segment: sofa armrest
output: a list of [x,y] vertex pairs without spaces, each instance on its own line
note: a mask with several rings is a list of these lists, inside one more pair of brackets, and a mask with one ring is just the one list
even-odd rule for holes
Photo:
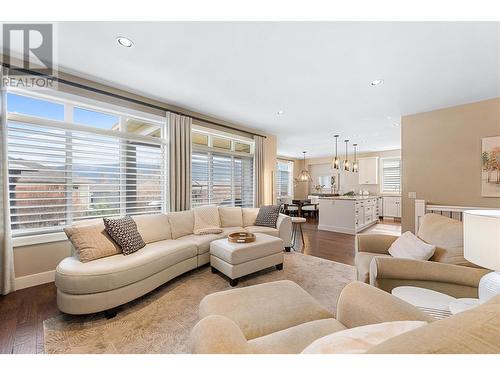
[[470,297],[477,298],[477,290],[481,277],[492,271],[484,269],[430,261],[425,261],[409,259],[375,257],[370,265],[370,284],[377,287],[387,290],[402,285],[411,285],[423,287],[451,295],[457,298]]
[[384,254],[388,254],[388,250],[392,244],[398,237],[394,235],[380,234],[372,234],[369,233],[365,234],[357,234],[356,239],[355,246],[356,252],[364,252]]
[[276,225],[279,232],[279,236],[284,242],[284,246],[286,247],[290,247],[291,245],[292,229],[292,224],[291,217],[283,214],[279,214],[279,216]]
[[231,320],[226,317],[219,315],[211,315],[204,318],[197,323],[192,330],[190,335],[191,351],[194,354],[247,354],[252,353],[246,339],[239,327]]
[[410,304],[386,292],[364,283],[358,281],[354,281],[345,286],[340,295],[337,305],[337,310],[336,319],[348,328],[393,321],[401,321],[406,320],[431,322],[435,320],[432,317]]

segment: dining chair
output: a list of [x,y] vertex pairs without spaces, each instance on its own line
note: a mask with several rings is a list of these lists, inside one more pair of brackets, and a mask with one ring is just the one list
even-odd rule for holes
[[302,207],[301,209],[305,216],[306,213],[307,214],[314,217],[318,217],[319,209],[319,196],[309,195],[308,198],[310,201],[310,203],[303,206]]
[[292,197],[282,197],[281,199],[285,200],[284,201],[283,205],[284,209],[284,213],[291,216],[298,216],[299,209],[297,205],[294,205],[292,201],[293,201]]

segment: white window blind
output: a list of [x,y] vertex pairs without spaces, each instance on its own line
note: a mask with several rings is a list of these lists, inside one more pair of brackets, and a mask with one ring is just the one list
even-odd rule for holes
[[[206,146],[193,144],[192,161],[192,206],[195,207],[210,204],[225,206],[253,207],[254,195],[254,164],[253,155],[247,151],[246,147],[239,147],[242,143],[238,140],[232,140],[228,143],[223,143],[224,147],[228,147],[228,151],[217,150],[213,145],[210,134]],[[235,151],[235,145],[239,149],[245,149],[244,153]],[[252,148],[248,148],[250,152]]]
[[[166,143],[155,135],[144,135],[144,126],[140,135],[129,132],[123,126],[131,119],[120,116],[110,116],[110,121],[118,120],[116,126],[104,127],[97,117],[89,117],[91,125],[84,125],[21,114],[8,113],[8,138],[9,186],[12,229],[14,236],[54,232],[78,220],[120,215],[131,215],[162,212],[166,207],[165,196],[166,177],[165,168]],[[72,104],[64,104],[66,113],[71,112]],[[156,129],[162,127],[153,123],[152,127]],[[17,98],[11,97],[13,103]]]
[[293,197],[293,162],[284,160],[278,160],[277,164],[277,168],[276,181],[277,187],[276,189],[278,197]]
[[401,189],[401,160],[398,158],[393,158],[389,159],[382,159],[382,192],[393,193],[399,193]]

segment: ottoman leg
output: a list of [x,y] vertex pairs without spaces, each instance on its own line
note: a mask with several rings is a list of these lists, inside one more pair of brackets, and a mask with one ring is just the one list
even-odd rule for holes
[[287,252],[291,252],[291,247],[287,246],[289,247],[285,247],[285,251]]
[[277,264],[276,267],[277,270],[283,270],[283,263],[279,263],[281,264]]
[[115,308],[107,310],[104,313],[106,319],[108,319],[108,320],[113,318],[116,317],[117,313],[117,309]]
[[238,285],[238,283],[239,279],[237,278],[235,279],[230,279],[229,283],[231,287],[234,287]]
[[213,267],[211,267],[211,273],[215,274],[216,272],[217,274],[217,269]]

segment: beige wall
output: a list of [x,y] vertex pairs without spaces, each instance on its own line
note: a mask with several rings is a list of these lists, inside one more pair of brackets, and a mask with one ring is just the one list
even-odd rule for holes
[[481,138],[500,135],[500,98],[489,100],[402,117],[402,231],[414,230],[414,199],[408,198],[408,192],[416,192],[418,198],[436,204],[487,207],[500,207],[500,198],[481,198]]

